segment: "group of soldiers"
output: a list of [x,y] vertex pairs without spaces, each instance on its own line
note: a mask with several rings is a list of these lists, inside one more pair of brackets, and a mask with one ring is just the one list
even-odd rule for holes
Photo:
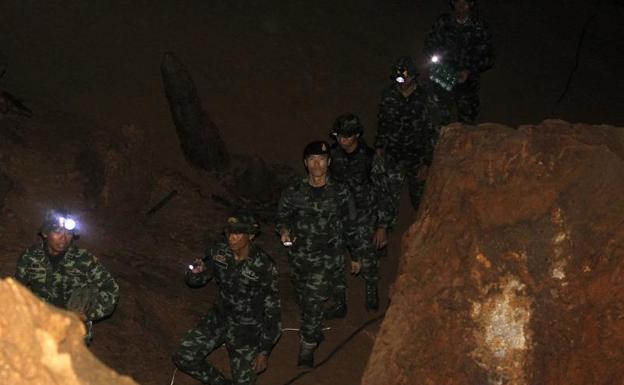
[[[475,0],[450,0],[451,12],[438,17],[425,41],[425,55],[437,68],[431,69],[428,81],[420,82],[416,66],[410,56],[401,57],[393,66],[390,85],[384,90],[379,106],[377,134],[372,148],[364,141],[362,123],[356,115],[349,113],[339,115],[330,131],[333,144],[320,140],[309,143],[303,150],[303,162],[308,174],[293,181],[283,192],[278,204],[275,229],[283,246],[287,248],[290,275],[301,312],[298,366],[313,368],[314,352],[323,339],[323,321],[327,319],[347,316],[345,253],[350,255],[350,273],[364,277],[365,308],[373,312],[380,308],[378,288],[380,257],[385,252],[389,232],[397,222],[400,192],[407,178],[411,205],[418,207],[440,128],[454,120],[474,125],[479,111],[479,76],[494,63],[490,32],[478,16]],[[173,362],[181,370],[205,384],[254,384],[258,374],[267,368],[268,358],[282,331],[278,274],[275,262],[253,241],[260,231],[260,224],[250,211],[237,210],[226,221],[223,239],[207,249],[205,255],[187,267],[186,284],[199,287],[214,278],[218,287],[218,294],[213,306],[197,325],[183,336],[180,346],[173,356]],[[112,314],[119,295],[119,288],[112,277],[93,255],[76,247],[73,241],[78,237],[77,224],[69,212],[54,209],[47,214],[40,229],[41,242],[28,249],[18,260],[16,278],[47,302],[76,312],[87,324]],[[206,358],[223,343],[229,352],[232,380],[227,379]]]

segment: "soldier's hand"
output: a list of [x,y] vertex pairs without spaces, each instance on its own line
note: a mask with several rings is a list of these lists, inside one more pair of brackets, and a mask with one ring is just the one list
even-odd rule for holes
[[87,321],[87,317],[85,313],[82,311],[76,311],[75,313],[82,322],[86,322]]
[[268,365],[268,356],[263,352],[259,353],[258,353],[253,363],[252,362],[252,366],[256,373],[260,373],[266,370]]
[[470,75],[470,71],[468,70],[463,70],[458,73],[457,78],[458,83],[465,83],[468,78]]
[[428,166],[426,165],[422,165],[417,169],[416,178],[419,182],[423,182],[426,180],[428,173]]
[[351,261],[351,274],[356,275],[357,275],[360,273],[361,267],[361,263],[357,261]]
[[295,241],[290,238],[290,232],[287,230],[282,230],[280,234],[280,239],[283,245],[286,246],[290,246]]
[[386,228],[378,228],[375,233],[373,239],[374,246],[378,249],[380,249],[386,246],[387,244],[387,232]]
[[204,262],[202,259],[198,258],[196,258],[192,266],[191,272],[195,274],[200,273],[204,271],[206,267]]
[[379,147],[375,149],[375,152],[377,156],[382,157],[383,157],[385,152],[384,148],[380,147]]

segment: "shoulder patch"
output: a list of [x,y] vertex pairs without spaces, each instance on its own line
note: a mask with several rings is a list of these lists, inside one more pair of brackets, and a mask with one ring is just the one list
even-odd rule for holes
[[227,267],[228,264],[227,263],[226,256],[222,254],[217,254],[213,256],[213,260],[218,264]]

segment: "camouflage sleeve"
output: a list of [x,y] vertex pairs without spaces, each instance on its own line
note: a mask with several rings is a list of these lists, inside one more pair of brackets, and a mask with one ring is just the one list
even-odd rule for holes
[[374,141],[374,148],[384,148],[388,143],[388,137],[392,135],[392,133],[396,131],[397,111],[398,113],[396,103],[389,92],[384,92],[380,101],[377,118],[378,116],[377,134]]
[[265,281],[264,294],[264,316],[262,332],[260,342],[259,351],[264,352],[268,355],[281,335],[282,324],[281,319],[281,307],[278,284],[279,275],[276,266],[272,265]]
[[478,73],[484,72],[493,67],[495,61],[495,57],[492,34],[490,32],[487,26],[484,22],[478,30],[478,36],[476,40],[479,41],[474,48],[475,50],[471,71]]
[[188,268],[185,275],[185,281],[188,286],[195,287],[200,287],[204,285],[209,282],[212,278],[214,274],[214,261],[212,257],[214,254],[215,248],[214,246],[207,249],[206,254],[202,259],[205,265],[205,269],[200,273],[194,273]]
[[89,314],[85,314],[89,320],[97,320],[110,315],[114,310],[117,304],[119,297],[119,287],[115,280],[105,267],[92,255],[90,255],[91,266],[88,268],[89,276],[89,284],[94,284],[97,288],[97,297],[93,304],[89,307]]
[[[343,190],[341,193],[342,198],[339,206],[341,211],[340,216],[343,222],[343,237],[346,241],[347,246],[352,250],[354,250],[358,248],[357,241],[358,238],[357,233],[358,229],[357,228],[356,218],[357,214],[354,196],[347,187],[343,185]],[[350,253],[352,261],[356,261],[359,259],[356,253]]]
[[15,279],[23,285],[28,287],[30,284],[28,274],[28,268],[30,264],[30,256],[27,250],[17,260],[16,268]]
[[384,158],[376,156],[373,159],[371,170],[371,179],[373,184],[374,190],[373,192],[376,200],[377,220],[376,228],[386,228],[390,227],[394,217],[393,212],[393,208],[388,177],[385,167]]
[[293,191],[291,186],[288,186],[282,193],[280,199],[278,203],[276,221],[276,232],[281,235],[281,231],[286,230],[291,231],[292,229],[291,219],[293,215],[294,210],[294,206],[292,202]]

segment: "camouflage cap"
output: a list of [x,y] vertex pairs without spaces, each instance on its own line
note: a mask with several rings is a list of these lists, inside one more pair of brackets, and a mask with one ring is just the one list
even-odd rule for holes
[[39,230],[39,234],[46,234],[52,231],[57,231],[63,229],[71,231],[74,237],[78,237],[78,230],[77,223],[74,216],[67,210],[63,208],[56,208],[47,211],[45,215],[42,223]]
[[252,235],[257,235],[260,231],[260,225],[255,216],[251,212],[244,210],[238,210],[233,213],[227,218],[227,223],[225,228],[226,232],[239,233],[246,233]]
[[329,144],[324,141],[314,141],[309,143],[308,143],[304,149],[303,154],[304,161],[308,156],[315,155],[329,155]]
[[363,127],[359,118],[359,117],[351,113],[346,113],[337,117],[333,125],[330,135],[335,136],[344,136],[361,135],[363,132]]
[[412,77],[418,77],[418,72],[414,63],[413,59],[409,56],[401,56],[395,63],[392,69],[391,79],[395,80],[397,76],[401,75],[405,76],[406,74]]

